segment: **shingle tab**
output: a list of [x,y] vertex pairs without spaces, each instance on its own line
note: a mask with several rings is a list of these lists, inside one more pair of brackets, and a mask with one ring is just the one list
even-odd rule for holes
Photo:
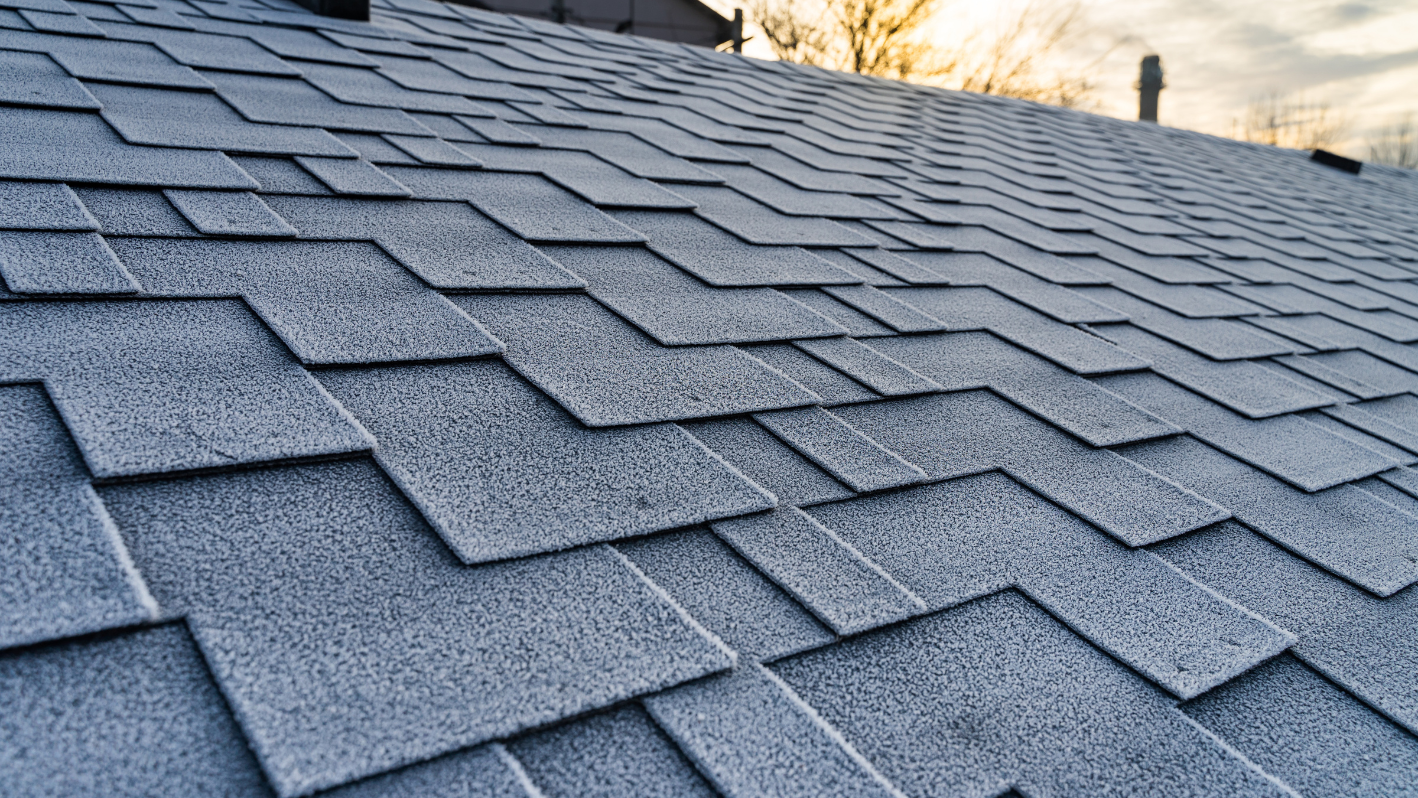
[[644,211],[613,211],[610,215],[625,225],[642,233],[649,239],[648,246],[662,257],[714,286],[731,287],[850,284],[859,283],[860,279],[804,249],[785,246],[762,246],[750,244],[691,214]]
[[316,127],[257,124],[246,120],[212,94],[177,92],[150,88],[96,84],[92,88],[104,105],[103,117],[131,144],[288,155],[351,157],[355,153],[329,133]]
[[926,611],[926,604],[883,571],[877,564],[805,513],[793,508],[713,524],[715,532],[838,633],[848,635],[886,624]]
[[572,194],[538,175],[421,169],[395,167],[388,170],[394,178],[411,187],[418,198],[467,201],[523,238],[531,241],[605,243],[636,243],[644,240],[644,236],[621,224]]
[[756,414],[753,418],[786,443],[856,491],[875,491],[913,483],[926,479],[924,472],[855,430],[835,415],[819,407]]
[[432,133],[399,109],[349,105],[332,98],[299,79],[251,75],[225,72],[204,72],[205,76],[215,84],[218,95],[250,121],[287,125],[319,127],[331,129],[426,136]]
[[295,162],[307,170],[337,194],[365,197],[408,197],[413,195],[410,190],[364,159],[297,157]]
[[[370,462],[349,462],[110,488],[103,495],[156,599],[166,611],[184,613],[261,764],[281,796],[299,795],[397,767],[719,670],[732,664],[729,655],[606,547],[471,569],[458,563]],[[327,701],[305,701],[313,689],[331,698]],[[348,641],[337,649],[322,642],[332,638]]]
[[0,230],[29,230],[90,231],[100,229],[97,221],[87,211],[79,199],[69,187],[61,183],[0,181]]
[[477,113],[478,107],[465,98],[457,95],[410,90],[385,77],[378,71],[352,66],[312,63],[304,63],[302,67],[303,78],[308,82],[342,103],[437,113]]
[[33,385],[0,386],[0,513],[0,533],[13,543],[0,550],[0,572],[4,585],[0,590],[0,649],[152,621],[157,609],[121,544],[107,514],[89,486],[88,475],[80,456],[41,388]]
[[95,114],[13,108],[0,108],[0,177],[31,180],[59,180],[108,184],[249,190],[260,187],[222,153],[133,146],[126,143]]
[[835,638],[827,628],[708,530],[692,529],[615,544],[618,549],[655,583],[660,586],[699,623],[720,638],[743,659],[771,659],[829,643]]
[[447,366],[414,366],[366,371],[321,373],[319,381],[381,441],[375,456],[459,557],[470,563],[506,559],[656,531],[773,507],[773,499],[673,425],[587,430],[501,363],[469,363]]
[[1197,586],[1148,552],[1126,548],[999,474],[986,474],[893,494],[817,506],[808,512],[923,600],[931,611],[953,606],[1008,585],[1017,586],[1091,641],[1182,698],[1191,697],[1224,682],[1291,645],[1294,638],[1250,612]]
[[86,207],[100,224],[102,232],[107,235],[126,236],[196,237],[200,234],[171,204],[162,192],[154,190],[81,187],[74,190]]
[[651,713],[723,794],[732,798],[769,795],[791,798],[860,796],[864,798],[900,798],[900,793],[855,753],[776,677],[761,667],[749,665],[734,672],[646,699]]
[[195,71],[179,64],[160,50],[148,44],[0,29],[0,50],[24,51],[48,54],[70,74],[80,79],[194,90],[211,90],[212,84]]
[[180,190],[169,190],[163,193],[176,209],[200,232],[211,235],[225,235],[271,237],[295,236],[297,231],[277,215],[255,195],[249,192],[227,192]]
[[850,425],[924,470],[931,480],[963,475],[999,468],[1128,544],[1133,546],[1164,539],[1225,519],[1230,514],[1215,504],[1108,451],[1088,447],[990,394],[974,391],[839,408],[834,412]]
[[150,296],[241,296],[303,361],[311,363],[361,363],[479,356],[503,351],[500,343],[443,297],[430,290],[374,246],[361,243],[284,242],[225,242],[170,239],[131,239],[114,242],[120,257]]
[[1379,595],[1387,596],[1418,580],[1418,564],[1413,561],[1418,548],[1418,520],[1354,485],[1341,485],[1313,493],[1302,492],[1194,440],[1184,437],[1167,441],[1143,444],[1118,450],[1125,457],[1219,502],[1236,515],[1237,519],[1291,551]]
[[841,337],[799,341],[795,345],[820,360],[838,369],[883,395],[896,396],[933,392],[942,389],[940,385],[870,347],[852,338]]
[[776,496],[781,505],[802,505],[850,497],[853,493],[749,418],[732,418],[704,422],[680,423],[682,427],[750,479]]
[[456,302],[507,345],[506,361],[588,426],[606,426],[725,415],[814,404],[818,398],[730,346],[667,348],[658,345],[586,297],[489,296],[457,297]]
[[871,246],[873,242],[825,218],[786,216],[728,188],[713,186],[678,185],[675,191],[698,205],[694,213],[752,244],[800,246]]
[[270,794],[262,774],[186,630],[178,623],[110,638],[61,644],[0,657],[0,701],[8,709],[0,718],[0,764],[7,774],[7,787],[23,794],[101,794],[125,798],[196,791],[203,794],[256,798]]
[[[870,762],[907,794],[932,797],[963,794],[1000,795],[1012,784],[1031,794],[1104,794],[1138,788],[1165,797],[1204,794],[1277,797],[1287,793],[1180,716],[1166,698],[1017,593],[1004,593],[943,613],[876,632],[775,665],[773,670]],[[1044,729],[1088,729],[1086,736],[1067,733],[1066,742]],[[927,729],[958,730],[951,733],[921,733]]]
[[1080,288],[1081,293],[1127,314],[1132,324],[1160,337],[1165,338],[1215,360],[1235,360],[1289,354],[1297,350],[1294,345],[1260,332],[1252,327],[1229,320],[1186,318],[1170,311],[1111,288]]
[[10,104],[58,108],[86,109],[97,110],[101,105],[85,87],[67,73],[46,54],[0,50],[0,101]]
[[1291,656],[1281,656],[1225,686],[1182,707],[1187,714],[1266,771],[1306,795],[1348,795],[1357,798],[1380,798],[1412,789],[1404,773],[1418,772],[1418,740]]
[[716,288],[707,286],[643,248],[547,246],[546,253],[554,260],[587,281],[587,292],[666,346],[752,342],[843,335],[846,329],[770,288]]
[[639,705],[634,704],[539,732],[511,743],[510,749],[546,798],[620,798],[629,794],[646,798],[715,798],[716,794],[697,772],[692,765]]
[[10,344],[0,358],[0,381],[43,380],[93,474],[103,478],[351,452],[369,448],[371,442],[321,390],[245,307],[233,301],[0,303],[0,327]]
[[1147,367],[1148,362],[1096,336],[1048,318],[986,288],[942,288],[892,289],[887,293],[946,322],[950,330],[987,329],[1005,339],[1078,374],[1096,374],[1135,370]]
[[1097,384],[1191,433],[1202,440],[1228,453],[1306,491],[1314,491],[1373,475],[1394,466],[1393,461],[1293,415],[1252,420],[1243,417],[1154,375],[1138,374],[1098,378]]
[[1047,281],[981,253],[955,253],[924,252],[906,254],[904,258],[937,273],[942,280],[956,286],[983,285],[1065,323],[1096,323],[1126,321],[1127,315],[1062,286]]
[[1327,406],[1333,403],[1331,399],[1315,392],[1281,374],[1245,360],[1216,361],[1174,345],[1130,324],[1095,326],[1094,331],[1128,351],[1148,359],[1152,364],[1152,370],[1249,418],[1258,419]]
[[952,391],[987,386],[1093,445],[1105,446],[1178,433],[1181,429],[1097,387],[987,333],[960,333],[943,335],[896,337],[873,342],[878,350]]
[[138,284],[115,256],[102,237],[93,233],[32,232],[0,232],[0,273],[11,292],[36,294],[131,294],[138,290]]
[[1307,563],[1236,524],[1228,523],[1160,545],[1155,552],[1193,578],[1198,579],[1258,612],[1299,636],[1292,653],[1410,732],[1418,733],[1418,684],[1411,678],[1418,661],[1418,593],[1409,589],[1381,600]]
[[563,289],[584,287],[584,281],[562,268],[539,251],[463,202],[413,202],[276,197],[269,197],[266,202],[300,231],[302,238],[370,239],[411,271],[436,288],[453,289]]

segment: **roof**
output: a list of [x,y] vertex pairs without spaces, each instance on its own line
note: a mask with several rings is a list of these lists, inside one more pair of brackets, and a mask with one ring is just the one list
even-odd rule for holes
[[809,69],[419,0],[377,0],[371,24],[320,18],[282,0],[0,0],[0,703],[0,773],[5,795],[444,796],[1404,796],[1418,777],[1418,176],[1370,165],[1354,176],[1292,152],[1014,101]]

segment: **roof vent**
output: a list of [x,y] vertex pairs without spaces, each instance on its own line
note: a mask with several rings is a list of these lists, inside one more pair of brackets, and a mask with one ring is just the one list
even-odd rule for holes
[[1359,174],[1362,167],[1362,162],[1332,153],[1322,149],[1315,149],[1312,154],[1311,160],[1352,174]]
[[370,5],[369,0],[296,0],[299,4],[319,15],[351,20],[366,21],[370,19]]

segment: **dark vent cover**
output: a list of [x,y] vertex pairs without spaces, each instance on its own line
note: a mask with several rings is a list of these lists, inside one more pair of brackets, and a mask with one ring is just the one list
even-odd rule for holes
[[1359,174],[1363,164],[1359,161],[1348,158],[1320,149],[1315,149],[1312,155],[1312,160],[1319,163],[1354,174]]

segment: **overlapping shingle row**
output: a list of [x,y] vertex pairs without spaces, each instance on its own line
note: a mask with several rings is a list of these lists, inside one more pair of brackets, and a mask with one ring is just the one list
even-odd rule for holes
[[1336,172],[1296,154],[1015,102],[769,63],[420,0],[376,0],[371,24],[317,17],[284,0],[0,0],[0,783],[13,795],[537,796],[1408,795],[1418,781],[1418,332],[1418,178],[1394,169]]

